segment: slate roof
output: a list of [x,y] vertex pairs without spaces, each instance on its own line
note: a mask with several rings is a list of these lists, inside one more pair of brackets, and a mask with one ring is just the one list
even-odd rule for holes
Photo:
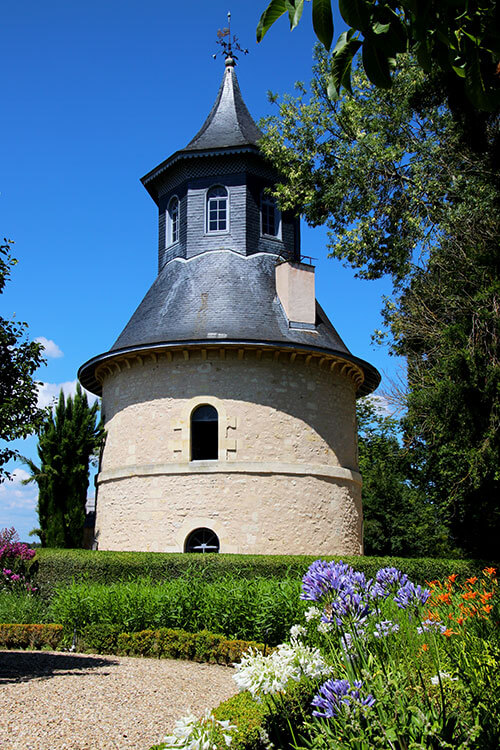
[[258,140],[262,137],[262,133],[255,123],[244,102],[234,68],[234,62],[233,58],[227,58],[224,75],[215,101],[206,120],[198,132],[185,148],[176,152],[144,176],[141,181],[153,198],[157,200],[155,185],[155,181],[163,172],[181,159],[224,153],[252,152],[258,153]]
[[230,250],[223,249],[200,254],[189,260],[175,259],[166,264],[110,351],[87,362],[79,371],[79,378],[86,388],[96,393],[100,393],[100,385],[94,377],[95,366],[114,355],[158,346],[201,343],[278,345],[285,348],[314,350],[337,354],[347,360],[357,363],[365,372],[365,381],[358,395],[370,393],[378,384],[380,377],[376,369],[351,354],[319,305],[315,330],[290,328],[288,320],[276,295],[275,278],[275,266],[279,258],[268,253],[243,256]]
[[228,148],[247,145],[257,145],[258,140],[262,137],[262,133],[253,120],[243,100],[234,68],[234,62],[228,57],[223,79],[215,102],[205,122],[199,131],[184,149],[184,151],[203,150],[218,148]]

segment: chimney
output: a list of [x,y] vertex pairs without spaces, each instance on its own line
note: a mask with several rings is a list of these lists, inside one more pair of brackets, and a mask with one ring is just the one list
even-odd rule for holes
[[289,322],[289,327],[308,328],[314,328],[316,319],[315,282],[315,270],[313,266],[297,262],[284,262],[276,265],[276,292]]

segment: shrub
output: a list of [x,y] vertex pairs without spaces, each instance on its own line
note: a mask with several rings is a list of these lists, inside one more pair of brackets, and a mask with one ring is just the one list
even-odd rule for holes
[[[203,555],[188,555],[179,553],[126,552],[79,550],[38,549],[36,561],[36,583],[44,595],[50,595],[57,584],[70,584],[73,580],[79,582],[86,580],[96,583],[110,583],[145,578],[160,582],[186,576],[195,572],[206,581],[215,581],[227,575],[249,579],[257,578],[280,579],[292,578],[300,579],[316,556],[239,555],[225,554]],[[442,578],[456,571],[465,578],[479,573],[485,565],[497,561],[451,560],[357,557],[341,558],[372,578],[380,567],[396,566],[419,584],[428,580]],[[325,556],[326,560],[338,560],[339,556]]]
[[0,647],[7,649],[40,649],[44,647],[49,647],[55,650],[62,639],[63,629],[61,625],[57,624],[0,624]]
[[52,622],[51,618],[48,603],[38,596],[24,591],[0,590],[0,623],[19,623],[23,624]]

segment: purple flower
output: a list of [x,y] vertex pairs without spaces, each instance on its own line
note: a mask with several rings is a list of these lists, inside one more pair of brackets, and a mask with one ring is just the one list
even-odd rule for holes
[[415,586],[411,581],[406,581],[405,584],[400,587],[394,599],[395,602],[399,608],[406,609],[412,606],[424,605],[430,595],[430,590],[422,588],[420,585]]
[[375,703],[375,699],[371,693],[362,698],[360,691],[363,686],[363,681],[355,681],[352,686],[347,680],[343,679],[338,680],[330,679],[321,686],[318,693],[314,698],[311,705],[317,707],[313,712],[313,716],[328,718],[334,718],[343,710],[352,712],[356,711],[360,713],[364,713],[366,709],[372,707]]
[[13,572],[9,569],[5,569],[4,567],[3,572],[3,574],[6,576],[10,576],[12,573]]
[[376,623],[373,635],[377,638],[382,638],[387,636],[391,633],[399,631],[399,625],[389,620],[385,620]]

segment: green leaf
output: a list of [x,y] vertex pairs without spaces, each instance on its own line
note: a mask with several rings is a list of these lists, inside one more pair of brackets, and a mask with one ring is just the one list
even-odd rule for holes
[[288,11],[290,23],[290,30],[293,30],[298,24],[302,15],[304,3],[304,0],[284,0]]
[[287,5],[286,0],[271,0],[268,6],[261,16],[256,32],[257,42],[261,41],[269,29],[287,10]]
[[357,30],[364,31],[369,25],[371,13],[370,10],[370,3],[365,0],[339,0],[339,10],[344,20],[353,28]]
[[313,27],[317,37],[327,50],[330,50],[334,30],[331,0],[313,0],[312,13]]
[[387,23],[383,24],[379,22],[376,22],[372,27],[372,29],[373,33],[377,35],[386,33],[390,28],[390,23]]
[[349,39],[348,33],[344,32],[340,36],[332,56],[331,69],[327,89],[328,97],[333,100],[337,98],[342,86],[352,93],[350,80],[351,76],[352,62],[354,56],[361,45],[360,39]]
[[392,83],[390,74],[391,68],[391,62],[385,50],[377,46],[370,41],[365,39],[362,52],[363,65],[367,76],[373,84],[380,88],[390,88]]

